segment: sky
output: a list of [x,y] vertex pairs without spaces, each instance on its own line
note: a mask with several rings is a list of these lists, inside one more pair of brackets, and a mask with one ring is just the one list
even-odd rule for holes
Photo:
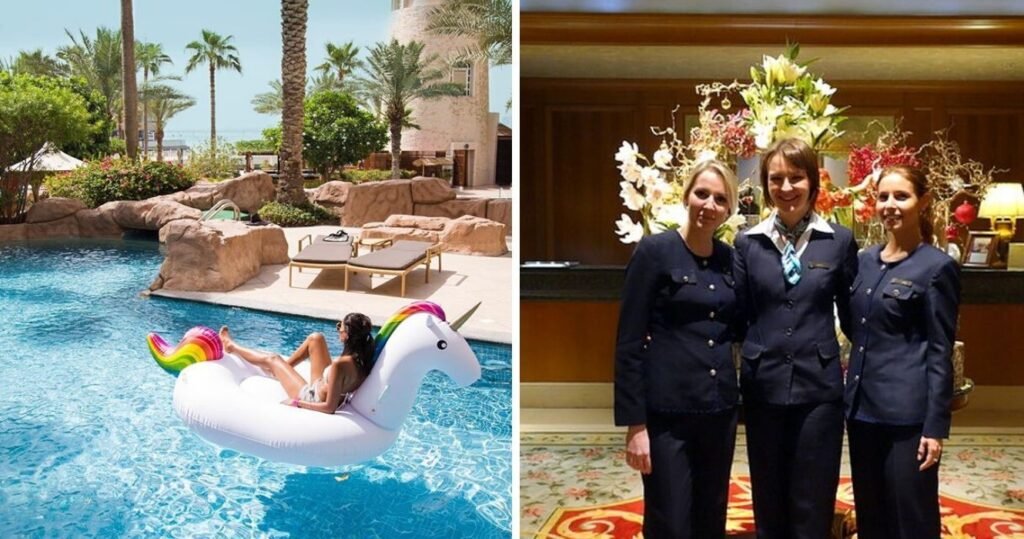
[[[191,41],[200,40],[202,28],[233,37],[232,43],[238,48],[243,74],[223,69],[216,74],[217,133],[228,140],[259,138],[261,129],[277,125],[280,117],[255,113],[250,100],[257,94],[269,91],[268,81],[280,78],[281,50],[280,0],[135,0],[134,5],[135,41],[160,43],[174,63],[163,67],[161,74],[184,75],[183,81],[171,83],[197,101],[196,105],[174,117],[167,126],[167,138],[195,143],[208,138],[210,114],[208,72],[205,66],[184,76],[188,56],[185,47]],[[31,51],[39,48],[54,57],[58,47],[70,44],[65,28],[77,37],[80,29],[93,38],[98,26],[120,29],[120,2],[113,0],[3,0],[4,15],[0,20],[0,58],[11,59],[21,50]],[[361,48],[361,59],[374,43],[389,40],[390,2],[386,0],[310,0],[307,33],[307,72],[324,61],[327,41],[339,44],[351,41]],[[490,69],[490,110],[499,114],[503,123],[512,125],[505,105],[512,93],[513,75],[510,65]],[[136,79],[142,83],[141,71]]]

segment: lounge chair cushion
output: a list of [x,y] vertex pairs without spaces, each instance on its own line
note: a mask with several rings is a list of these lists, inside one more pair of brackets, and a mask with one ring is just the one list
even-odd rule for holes
[[312,244],[307,246],[300,252],[292,258],[292,262],[312,264],[344,264],[350,261],[352,253],[352,243],[328,242],[324,241],[324,236],[319,236]]
[[[348,265],[352,267],[398,271],[406,269],[424,261],[426,254],[425,249],[414,250],[398,249],[393,246],[356,257],[348,261]],[[426,242],[416,242],[426,244]]]
[[410,251],[416,251],[425,253],[427,249],[437,244],[430,242],[410,240],[399,240],[392,243],[391,247],[397,250]]

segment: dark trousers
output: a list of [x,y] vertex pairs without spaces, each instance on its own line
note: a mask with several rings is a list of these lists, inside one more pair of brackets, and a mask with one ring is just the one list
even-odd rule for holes
[[756,529],[758,539],[824,539],[830,536],[839,476],[843,430],[843,402],[838,401],[803,405],[779,406],[748,402],[744,408]]
[[733,409],[726,412],[709,414],[649,415],[647,426],[651,449],[652,474],[642,476],[644,488],[644,537],[651,539],[671,538],[688,539],[723,538],[725,533],[730,471],[734,452],[738,410]]
[[941,526],[938,490],[938,464],[920,472],[917,453],[922,433],[922,426],[890,426],[852,420],[847,424],[858,533],[859,539],[939,539]]

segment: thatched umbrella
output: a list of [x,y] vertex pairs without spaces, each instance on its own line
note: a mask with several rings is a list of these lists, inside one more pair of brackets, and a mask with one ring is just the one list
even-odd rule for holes
[[27,180],[31,186],[33,195],[33,201],[37,201],[39,197],[39,189],[44,178],[52,173],[70,171],[83,166],[84,162],[63,152],[51,143],[47,141],[33,156],[8,167],[8,172],[20,183]]

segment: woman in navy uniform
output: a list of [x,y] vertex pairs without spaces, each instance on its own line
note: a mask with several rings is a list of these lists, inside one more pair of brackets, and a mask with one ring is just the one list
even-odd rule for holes
[[937,539],[940,535],[938,491],[938,465],[942,451],[942,439],[949,437],[953,386],[952,355],[960,292],[959,267],[956,261],[932,245],[931,198],[924,173],[914,167],[889,167],[880,174],[876,210],[889,235],[888,243],[865,249],[859,256],[859,273],[852,290],[851,313],[854,321],[851,358],[847,378],[845,397],[852,474],[859,538]]
[[736,208],[735,176],[723,164],[711,160],[698,164],[685,185],[683,198],[688,220],[678,229],[642,238],[627,267],[617,336],[615,380],[615,424],[628,427],[626,461],[642,474],[645,500],[644,535],[649,538],[724,538],[730,470],[735,442],[738,390],[731,352],[735,303],[731,247],[713,238],[714,232]]
[[739,308],[748,320],[741,352],[741,381],[757,537],[822,539],[829,536],[837,487],[843,435],[843,382],[835,326],[834,305],[838,303],[841,326],[847,329],[849,291],[857,270],[857,249],[851,230],[826,221],[813,210],[820,185],[817,155],[806,143],[792,138],[776,142],[761,158],[760,177],[766,204],[775,209],[768,218],[737,237],[734,270]]

